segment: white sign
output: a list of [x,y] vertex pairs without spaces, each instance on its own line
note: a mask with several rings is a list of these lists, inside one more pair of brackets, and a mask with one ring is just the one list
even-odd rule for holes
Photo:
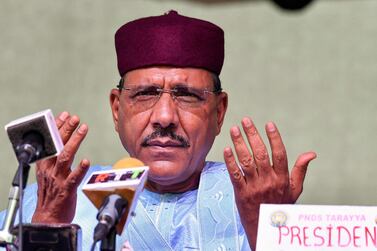
[[367,251],[368,250],[377,250],[377,207],[345,206],[329,206],[307,205],[284,205],[262,204],[260,210],[257,244],[256,251],[315,251],[336,250],[340,251],[359,250]]

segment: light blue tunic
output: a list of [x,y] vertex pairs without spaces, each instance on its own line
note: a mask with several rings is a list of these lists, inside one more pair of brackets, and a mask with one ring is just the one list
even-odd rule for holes
[[[117,251],[127,239],[135,251],[140,250],[238,250],[246,251],[250,249],[244,230],[241,224],[234,200],[233,191],[225,165],[218,162],[207,162],[201,174],[199,189],[176,194],[169,193],[161,194],[151,192],[145,189],[141,194],[136,209],[136,214],[121,236],[117,236]],[[82,229],[82,251],[91,250],[93,230],[97,222],[96,218],[97,210],[81,191],[81,186],[78,193],[78,200],[76,212],[73,223],[80,225]],[[27,186],[24,196],[24,222],[30,222],[36,206],[37,194],[37,184]],[[111,166],[94,166],[90,168],[90,172],[111,169]],[[0,223],[4,217],[4,211],[0,215]],[[99,244],[96,249],[99,250]]]

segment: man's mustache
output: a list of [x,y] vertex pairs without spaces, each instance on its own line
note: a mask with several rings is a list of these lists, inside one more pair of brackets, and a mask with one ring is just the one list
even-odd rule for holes
[[154,132],[144,138],[141,144],[142,147],[146,147],[150,145],[149,142],[154,139],[161,137],[168,137],[171,139],[175,141],[178,141],[181,145],[180,147],[186,148],[190,147],[190,144],[188,140],[184,137],[175,133],[171,128],[171,127],[164,128],[160,127],[156,127]]

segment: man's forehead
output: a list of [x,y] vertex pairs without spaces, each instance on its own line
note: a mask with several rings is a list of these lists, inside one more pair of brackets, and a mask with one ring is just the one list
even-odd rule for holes
[[141,83],[154,83],[163,84],[186,83],[192,85],[204,85],[212,82],[212,73],[204,69],[194,68],[184,68],[168,67],[163,66],[159,67],[151,67],[133,70],[126,73],[124,77],[125,83],[130,83],[134,84]]

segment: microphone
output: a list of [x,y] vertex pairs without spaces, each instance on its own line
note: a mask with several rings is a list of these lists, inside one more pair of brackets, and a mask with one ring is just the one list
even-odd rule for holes
[[50,109],[48,109],[43,111],[26,116],[8,123],[5,128],[18,160],[21,163],[29,164],[41,159],[59,155],[64,147],[53,115]]
[[84,184],[82,189],[84,193],[89,199],[99,210],[97,215],[97,219],[99,222],[95,228],[93,237],[95,242],[104,239],[114,226],[118,235],[121,235],[124,228],[128,224],[130,217],[134,215],[134,211],[140,193],[144,187],[149,169],[150,168],[146,166],[140,161],[133,158],[124,158],[115,163],[112,170],[101,171],[93,172]]
[[8,200],[8,209],[0,233],[0,246],[13,245],[16,237],[11,230],[14,223],[17,210],[20,206],[19,215],[19,228],[18,235],[19,249],[22,250],[23,241],[22,218],[22,210],[23,190],[26,185],[30,168],[29,164],[37,160],[54,156],[60,154],[63,148],[63,143],[56,125],[54,117],[50,109],[48,109],[13,121],[7,124],[5,128],[16,155],[17,159],[19,163],[19,167],[12,182],[12,186],[10,189]]
[[94,237],[92,238],[96,241],[104,239],[110,231],[118,222],[120,218],[128,204],[128,201],[124,199],[118,194],[109,194],[104,201],[97,215],[97,219],[99,222],[95,228],[94,233]]

